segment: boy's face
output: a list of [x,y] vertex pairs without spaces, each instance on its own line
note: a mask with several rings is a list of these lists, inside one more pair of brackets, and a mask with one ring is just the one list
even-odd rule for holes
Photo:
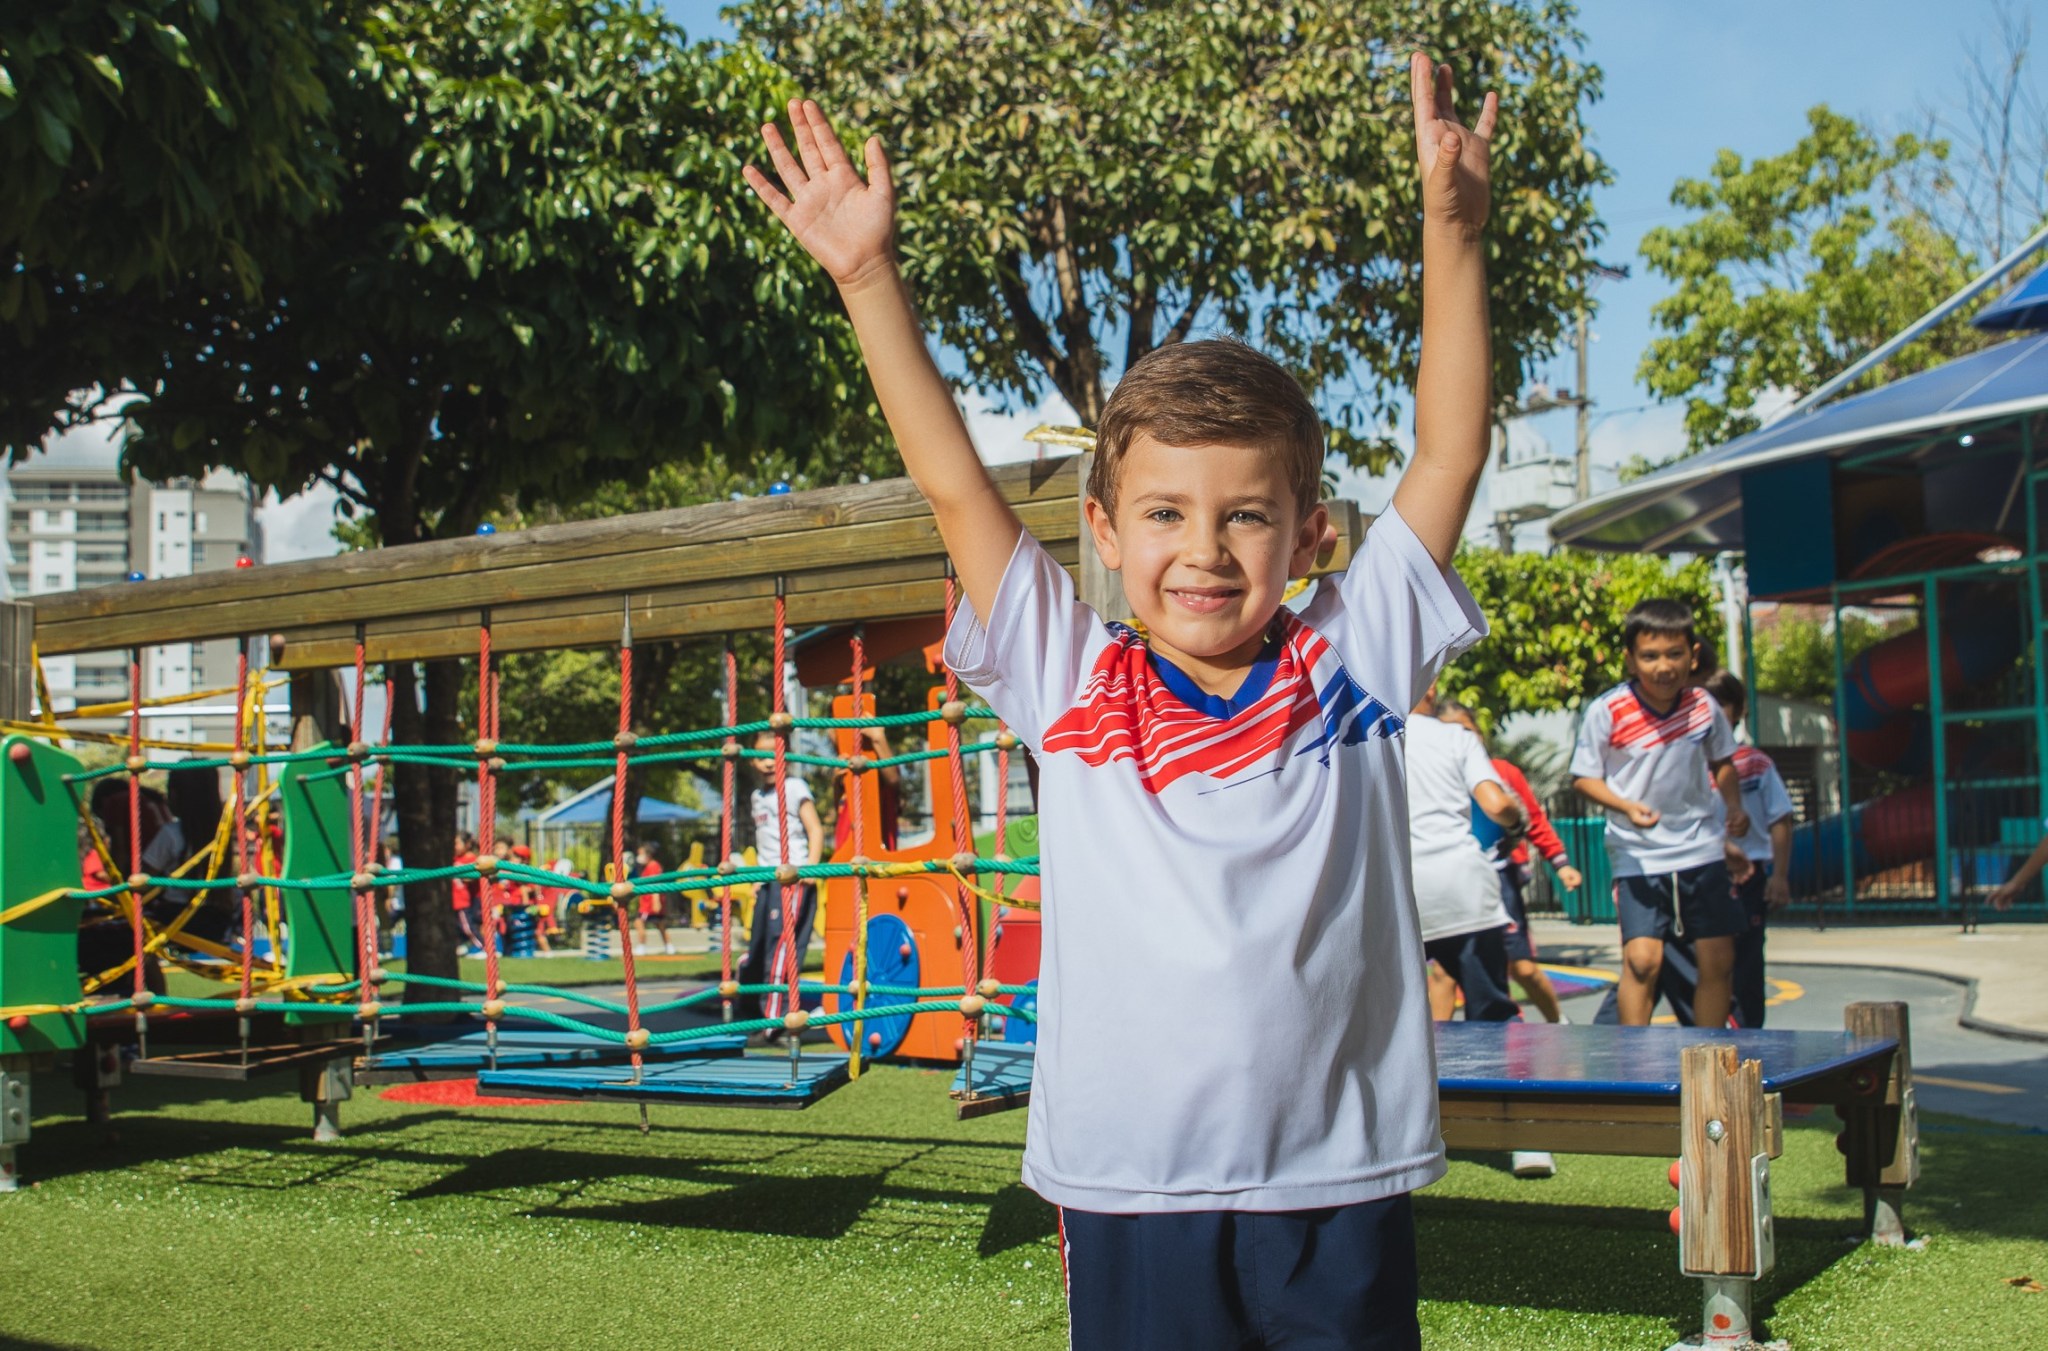
[[1676,699],[1690,679],[1694,669],[1692,645],[1684,634],[1640,633],[1624,659],[1629,675],[1660,704],[1667,704]]
[[1155,648],[1215,694],[1234,692],[1234,677],[1255,659],[1290,578],[1305,576],[1311,568],[1328,518],[1320,504],[1303,518],[1286,474],[1272,451],[1243,445],[1168,446],[1141,432],[1127,449],[1121,468],[1114,520],[1091,498],[1085,507],[1097,549],[1107,567],[1120,571],[1125,597]]
[[[776,778],[774,761],[770,758],[759,758],[751,762],[755,770],[764,782],[772,785]],[[757,752],[772,753],[775,747],[776,737],[771,733],[760,733],[755,740],[752,748]]]

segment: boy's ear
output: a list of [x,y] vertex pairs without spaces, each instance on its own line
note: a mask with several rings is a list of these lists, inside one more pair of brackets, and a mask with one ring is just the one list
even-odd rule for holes
[[1306,514],[1298,525],[1289,562],[1289,578],[1294,579],[1307,577],[1323,553],[1326,543],[1333,549],[1336,541],[1327,506],[1319,502]]
[[1111,571],[1120,571],[1120,552],[1113,522],[1108,511],[1099,500],[1091,495],[1085,498],[1084,515],[1098,555],[1105,567]]

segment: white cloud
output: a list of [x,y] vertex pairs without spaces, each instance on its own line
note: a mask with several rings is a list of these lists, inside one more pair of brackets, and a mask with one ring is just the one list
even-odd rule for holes
[[256,513],[263,535],[265,562],[274,563],[338,554],[342,548],[332,533],[339,494],[325,483],[315,485],[282,501],[268,493]]

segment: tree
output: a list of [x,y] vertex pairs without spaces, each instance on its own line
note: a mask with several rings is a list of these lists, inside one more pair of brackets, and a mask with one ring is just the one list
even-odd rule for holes
[[[643,474],[655,463],[786,448],[800,465],[823,462],[874,442],[876,421],[849,330],[817,272],[743,201],[738,149],[787,85],[754,54],[683,47],[679,33],[636,0],[389,1],[359,15],[355,64],[331,117],[346,166],[337,205],[270,252],[261,295],[252,302],[196,276],[165,303],[180,339],[148,366],[112,372],[142,394],[129,409],[128,464],[152,478],[226,465],[284,493],[318,479],[333,485],[375,543],[394,544],[466,534],[509,500],[572,500],[602,480]],[[398,740],[460,740],[462,667],[445,661],[392,669]],[[455,802],[450,772],[401,766],[394,780],[405,857],[448,858]],[[428,897],[413,933],[415,970],[453,974],[453,920]]]
[[1599,71],[1580,60],[1568,3],[1422,4],[1412,0],[1229,0],[1208,4],[1045,4],[1035,0],[748,0],[733,11],[741,28],[860,137],[877,132],[889,144],[900,194],[900,256],[940,340],[964,356],[968,383],[1002,400],[1036,400],[1049,383],[1090,426],[1099,419],[1110,374],[1156,347],[1216,328],[1249,337],[1292,367],[1322,403],[1334,451],[1353,464],[1382,469],[1396,458],[1387,430],[1417,357],[1420,320],[1418,189],[1404,111],[1408,51],[1421,44],[1455,65],[1470,97],[1498,88],[1505,115],[1493,152],[1495,210],[1489,228],[1497,388],[1512,392],[1531,360],[1549,351],[1580,301],[1588,247],[1598,234],[1590,192],[1608,173],[1583,136],[1582,111],[1599,90]]
[[[1764,621],[1754,625],[1753,655],[1757,693],[1832,704],[1836,687],[1835,640],[1833,620],[1781,605]],[[1885,625],[1865,615],[1845,610],[1842,615],[1843,662],[1851,662],[1890,633]]]
[[1654,555],[1598,555],[1571,550],[1547,555],[1467,547],[1459,552],[1456,568],[1491,625],[1491,634],[1462,656],[1439,680],[1441,690],[1473,708],[1482,725],[1490,729],[1509,713],[1569,710],[1623,679],[1621,636],[1627,610],[1646,598],[1663,596],[1691,604],[1699,638],[1721,651],[1723,634],[1710,568],[1704,558],[1676,565]]
[[[1637,375],[1659,399],[1685,398],[1689,454],[1759,427],[1756,405],[1770,393],[1802,394],[1820,385],[1929,310],[1970,279],[1974,259],[1920,209],[1884,205],[1892,175],[1945,157],[1946,145],[1904,134],[1884,143],[1868,127],[1819,105],[1808,113],[1809,133],[1785,154],[1748,161],[1724,149],[1704,179],[1680,179],[1671,202],[1699,214],[1684,225],[1652,229],[1640,249],[1651,270],[1676,284],[1675,292],[1652,307],[1653,322],[1665,334],[1650,342]],[[1864,378],[1867,385],[1895,379],[1984,346],[1984,336],[1957,324],[1938,328],[1894,354]]]
[[12,341],[0,366],[0,446],[33,446],[53,427],[92,417],[116,389],[97,382],[179,339],[177,332],[124,321],[164,288],[196,275],[238,297],[254,294],[264,274],[260,256],[281,231],[303,223],[330,204],[340,163],[325,134],[331,86],[345,77],[353,45],[326,0],[245,0],[224,10],[217,0],[76,0],[65,4],[10,4],[0,15],[0,256],[0,324]]

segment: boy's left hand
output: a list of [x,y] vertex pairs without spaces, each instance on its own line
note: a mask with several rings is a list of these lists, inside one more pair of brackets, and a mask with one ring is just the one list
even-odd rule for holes
[[1729,811],[1726,826],[1726,835],[1733,840],[1740,840],[1748,835],[1750,828],[1750,821],[1745,810],[1737,808]]
[[1789,881],[1781,875],[1774,874],[1766,883],[1765,898],[1767,908],[1774,911],[1784,908],[1791,900]]
[[1411,55],[1411,84],[1425,224],[1453,227],[1474,235],[1484,226],[1490,208],[1490,142],[1498,115],[1498,97],[1492,92],[1485,94],[1476,123],[1470,129],[1458,120],[1454,106],[1452,70],[1419,51]]

